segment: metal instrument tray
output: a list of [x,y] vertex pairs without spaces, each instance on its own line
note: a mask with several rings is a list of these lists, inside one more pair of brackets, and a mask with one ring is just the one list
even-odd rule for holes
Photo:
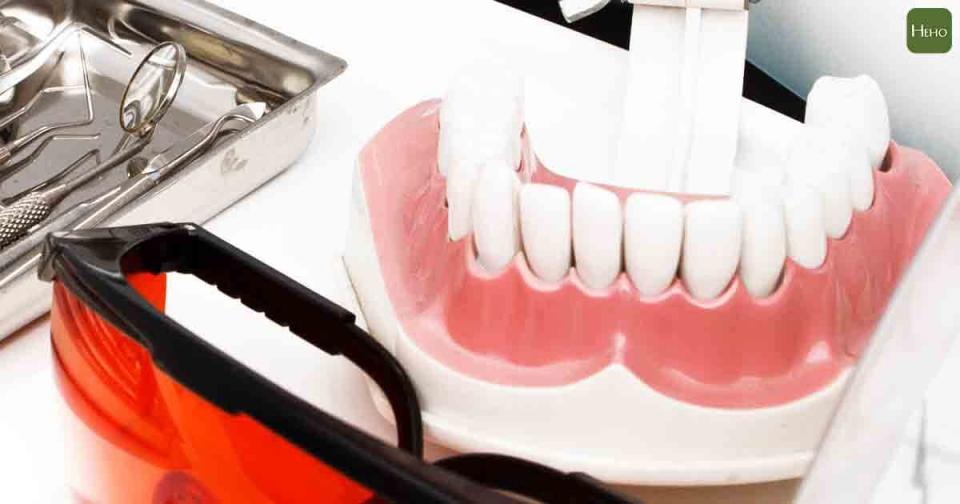
[[[122,139],[118,110],[124,87],[142,57],[159,42],[176,41],[186,49],[189,64],[178,95],[147,146],[137,157],[78,189],[55,208],[54,213],[19,242],[0,251],[0,339],[47,312],[50,304],[49,286],[37,281],[35,270],[42,238],[49,232],[85,227],[167,221],[206,221],[282,171],[299,157],[313,137],[316,123],[315,91],[345,70],[344,60],[300,43],[249,20],[199,0],[0,0],[0,119],[30,104],[30,111],[0,130],[0,146],[45,125],[69,122],[85,115],[86,93],[78,93],[76,83],[87,75],[94,118],[88,124],[61,130],[19,153],[0,167],[0,202],[56,176],[73,162],[94,151],[107,158]],[[224,136],[207,151],[136,197],[115,198],[131,180],[132,163],[143,163],[213,122],[238,104],[266,102],[268,114],[234,135]],[[97,161],[93,154],[77,171],[93,168]]]

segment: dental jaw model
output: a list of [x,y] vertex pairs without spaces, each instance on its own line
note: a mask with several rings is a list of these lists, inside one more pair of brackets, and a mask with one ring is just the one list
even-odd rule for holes
[[[608,184],[587,184],[553,173],[536,159],[523,121],[523,79],[501,68],[470,68],[453,82],[444,100],[418,104],[389,123],[361,153],[356,174],[351,232],[345,262],[371,332],[400,359],[418,386],[429,436],[455,449],[505,452],[624,484],[731,484],[801,476],[835,405],[846,376],[949,187],[939,169],[922,154],[890,143],[884,96],[869,77],[821,79],[810,93],[805,124],[739,97],[739,84],[728,82],[744,65],[740,40],[706,41],[720,24],[746,27],[746,11],[705,7],[698,15],[684,8],[638,5],[635,18],[673,18],[680,66],[631,55],[631,65],[651,65],[677,114],[663,138],[641,113],[661,104],[629,97],[637,81],[628,85],[623,136]],[[725,53],[715,57],[691,48],[718,48],[725,43]],[[723,80],[727,92],[706,88]]]

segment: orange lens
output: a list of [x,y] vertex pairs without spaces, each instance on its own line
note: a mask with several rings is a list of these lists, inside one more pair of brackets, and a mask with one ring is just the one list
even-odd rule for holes
[[[67,404],[67,437],[71,488],[78,502],[171,504],[178,503],[360,503],[373,499],[371,492],[245,415],[230,415],[181,385],[156,366],[147,350],[132,338],[111,326],[58,282],[54,286],[51,328],[57,381]],[[166,280],[164,275],[139,274],[128,277],[130,284],[159,310],[164,309]]]

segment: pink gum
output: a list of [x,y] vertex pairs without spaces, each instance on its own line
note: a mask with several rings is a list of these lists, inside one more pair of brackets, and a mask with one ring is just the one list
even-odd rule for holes
[[[380,266],[392,306],[406,334],[424,351],[462,373],[487,382],[520,386],[559,386],[583,379],[614,363],[620,363],[653,388],[675,399],[711,407],[748,408],[778,405],[804,397],[829,384],[858,354],[879,319],[897,282],[951,187],[935,164],[919,152],[892,144],[888,156],[889,171],[875,173],[876,195],[872,209],[856,214],[844,239],[830,240],[827,261],[817,270],[806,270],[788,260],[781,286],[769,299],[751,299],[737,278],[720,298],[706,303],[692,299],[678,281],[659,298],[641,298],[623,273],[611,287],[598,292],[584,286],[573,271],[561,284],[547,285],[532,274],[521,254],[504,272],[491,277],[477,265],[469,239],[448,242],[444,179],[436,169],[437,134],[436,101],[428,101],[407,110],[386,126],[361,152],[359,168]],[[572,188],[575,182],[552,173],[529,158],[522,178]],[[617,190],[622,199],[631,191]]]

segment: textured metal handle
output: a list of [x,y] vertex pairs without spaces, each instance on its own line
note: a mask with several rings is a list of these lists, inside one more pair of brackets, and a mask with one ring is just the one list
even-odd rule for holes
[[7,247],[24,237],[32,227],[46,219],[52,213],[52,207],[46,199],[43,194],[29,194],[12,205],[0,211],[0,250]]

